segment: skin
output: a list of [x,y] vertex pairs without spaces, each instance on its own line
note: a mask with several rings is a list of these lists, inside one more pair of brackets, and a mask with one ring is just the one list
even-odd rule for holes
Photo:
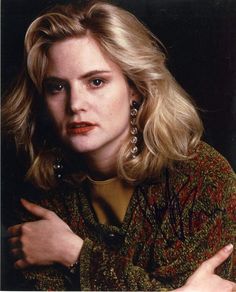
[[[129,109],[132,100],[139,100],[138,94],[128,84],[120,68],[102,53],[97,43],[89,36],[81,38],[73,38],[57,42],[49,49],[49,62],[44,84],[45,99],[48,111],[63,142],[84,157],[87,163],[89,175],[95,179],[105,179],[116,175],[116,159],[118,150],[129,135],[130,124]],[[15,268],[22,269],[35,265],[50,265],[57,263],[67,267],[74,263],[78,260],[83,244],[83,240],[73,232],[68,225],[53,212],[22,199],[21,203],[29,212],[36,216],[38,220],[13,226],[8,229],[10,236],[9,242],[12,254],[15,258]],[[213,258],[204,262],[188,280],[184,286],[175,290],[180,292],[201,291],[213,292],[224,291],[236,291],[236,284],[222,279],[214,274],[214,270],[232,253],[232,245],[219,251]],[[93,129],[81,135],[69,135],[67,129],[67,123],[87,121],[95,125]],[[60,241],[60,245],[56,244]]]
[[[77,260],[84,241],[72,232],[69,226],[63,221],[53,212],[25,200],[21,199],[21,203],[27,210],[38,218],[37,221],[16,225],[9,228],[8,231],[11,236],[9,240],[12,249],[11,250],[12,255],[16,258],[15,268],[19,269],[23,269],[33,265],[51,265],[57,263],[65,266],[69,266]],[[61,245],[57,245],[59,241]]]
[[[104,179],[115,175],[116,167],[116,155],[124,141],[128,138],[130,127],[130,109],[131,100],[138,100],[138,96],[134,90],[129,86],[121,70],[117,65],[104,55],[95,41],[89,35],[81,38],[71,38],[54,44],[49,51],[49,61],[45,81],[45,98],[48,110],[55,124],[59,135],[64,143],[77,152],[82,153],[88,167],[89,174],[93,176],[96,174]],[[68,135],[66,127],[68,123],[86,121],[96,125],[94,129],[82,135]]]
[[185,285],[182,287],[172,291],[181,292],[221,292],[236,291],[236,283],[223,279],[214,273],[215,269],[224,262],[233,251],[233,245],[229,244],[223,248],[217,253],[212,257],[201,264],[199,268],[195,271],[193,275],[189,277]]

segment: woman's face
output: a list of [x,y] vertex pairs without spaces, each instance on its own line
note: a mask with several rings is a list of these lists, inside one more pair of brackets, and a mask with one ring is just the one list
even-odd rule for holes
[[50,47],[48,54],[48,65],[46,75],[44,82],[44,92],[47,108],[54,122],[59,135],[64,143],[68,145],[78,152],[82,153],[108,156],[116,154],[120,148],[124,140],[126,140],[129,134],[130,124],[130,106],[131,100],[136,99],[135,93],[129,86],[120,68],[106,56],[102,52],[97,44],[92,37],[86,36],[81,38],[72,38],[57,42]]

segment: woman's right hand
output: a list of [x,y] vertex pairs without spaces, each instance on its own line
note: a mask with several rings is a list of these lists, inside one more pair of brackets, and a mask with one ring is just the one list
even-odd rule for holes
[[233,248],[233,244],[229,244],[218,252],[211,258],[203,262],[200,266],[188,279],[185,285],[182,287],[172,291],[179,292],[232,292],[232,291],[236,292],[236,283],[223,279],[214,273],[215,269],[227,259],[232,252]]

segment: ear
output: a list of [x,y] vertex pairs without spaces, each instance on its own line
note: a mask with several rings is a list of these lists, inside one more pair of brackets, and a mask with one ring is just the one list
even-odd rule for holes
[[137,89],[132,86],[131,88],[130,86],[130,96],[129,94],[130,98],[130,104],[132,104],[132,101],[135,101],[139,104],[141,104],[142,101],[140,93],[137,91]]

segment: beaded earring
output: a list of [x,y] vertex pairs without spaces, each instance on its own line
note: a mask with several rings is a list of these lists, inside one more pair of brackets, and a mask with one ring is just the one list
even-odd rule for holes
[[61,178],[62,180],[63,175],[63,171],[64,167],[61,155],[58,153],[61,151],[57,151],[56,156],[56,157],[55,161],[53,165],[54,173],[55,177],[60,180]]
[[130,112],[131,120],[130,118],[131,128],[130,132],[131,134],[131,157],[134,158],[137,156],[138,150],[137,144],[138,140],[138,129],[136,125],[136,119],[139,107],[139,104],[135,101],[133,100],[131,105],[130,108]]

